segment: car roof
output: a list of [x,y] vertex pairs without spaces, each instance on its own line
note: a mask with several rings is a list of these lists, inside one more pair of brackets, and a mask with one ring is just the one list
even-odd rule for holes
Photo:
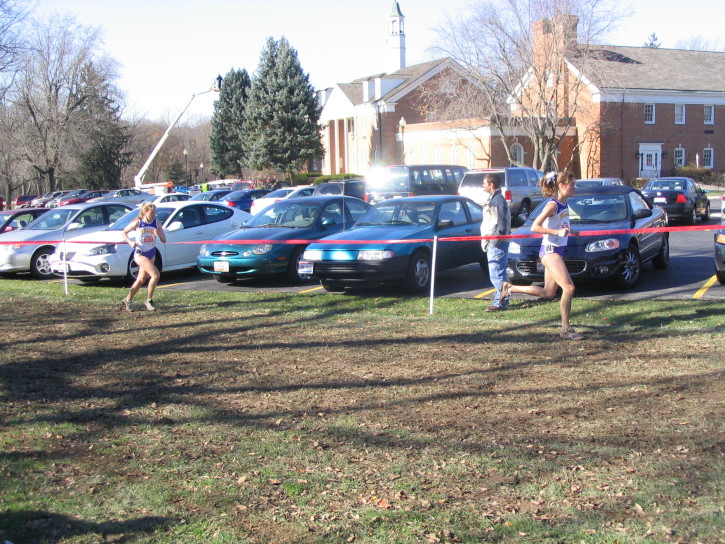
[[362,200],[353,196],[349,195],[342,195],[339,194],[335,195],[315,195],[304,197],[290,198],[282,199],[275,204],[285,204],[291,202],[303,202],[307,204],[314,203],[318,203],[323,204],[332,200],[341,199],[339,198],[351,199],[368,204]]
[[157,205],[157,209],[160,208],[171,208],[175,209],[195,205],[216,205],[224,208],[233,209],[226,206],[220,201],[211,201],[189,200],[184,201],[179,201],[165,202]]
[[51,208],[33,207],[35,208],[20,208],[9,210],[4,210],[0,211],[0,214],[4,215],[19,214],[25,213],[38,210],[47,211]]
[[104,201],[102,202],[84,203],[72,204],[67,206],[63,206],[58,208],[54,208],[54,210],[81,210],[94,207],[100,206],[119,205],[123,205],[128,206],[131,210],[134,206],[127,202],[121,201]]
[[631,192],[638,192],[636,188],[624,185],[602,185],[600,186],[594,186],[576,187],[575,192],[576,195],[589,194],[627,194]]
[[473,203],[473,201],[464,196],[454,195],[418,195],[420,196],[405,197],[388,199],[377,204],[396,202],[442,202],[454,200],[465,200]]
[[500,167],[478,168],[469,170],[465,173],[471,173],[492,172],[497,172],[510,169],[523,169],[538,170],[534,168],[529,166],[504,166]]

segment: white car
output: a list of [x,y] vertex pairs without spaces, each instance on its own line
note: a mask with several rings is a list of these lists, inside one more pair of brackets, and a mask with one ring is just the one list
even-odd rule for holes
[[268,194],[262,198],[258,198],[252,202],[250,212],[253,215],[261,211],[270,205],[284,199],[311,196],[314,191],[314,186],[310,185],[304,185],[306,186],[289,187],[276,190]]
[[[200,245],[185,242],[198,242],[212,239],[224,233],[238,229],[252,215],[241,210],[230,208],[219,203],[189,200],[181,202],[170,202],[157,207],[157,219],[162,223],[168,242],[157,244],[156,266],[159,270],[166,271],[195,267]],[[136,208],[105,230],[86,236],[80,237],[69,243],[61,244],[49,263],[54,274],[77,278],[85,282],[96,282],[103,278],[135,278],[139,269],[134,260],[131,247],[123,240],[122,230],[139,216]]]
[[69,240],[84,235],[92,237],[131,210],[134,206],[124,203],[99,203],[89,204],[86,203],[53,208],[30,223],[23,229],[0,234],[0,242],[18,242],[0,244],[0,274],[23,272],[29,271],[36,279],[45,279],[53,277],[49,262],[49,256],[56,250],[56,246],[64,240]]
[[[192,197],[187,193],[177,192],[173,192],[158,196],[152,196],[143,202],[151,202],[158,207],[158,206],[166,203],[171,202],[185,201],[190,199]],[[139,206],[142,204],[140,202]]]

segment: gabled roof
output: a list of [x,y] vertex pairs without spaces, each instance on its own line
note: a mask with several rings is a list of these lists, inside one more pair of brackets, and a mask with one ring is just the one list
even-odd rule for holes
[[[384,101],[390,100],[390,98],[405,92],[409,88],[413,86],[423,77],[447,63],[451,62],[449,58],[445,58],[406,67],[389,74],[383,73],[373,75],[357,79],[349,83],[341,83],[337,85],[343,92],[353,105],[363,104],[363,83],[372,79],[381,78],[385,80],[391,80],[398,83],[393,87],[382,95],[381,99]],[[367,102],[373,102],[374,98],[370,98]]]
[[601,90],[619,89],[692,92],[725,92],[725,53],[672,49],[613,46],[593,46],[594,59],[578,62],[576,56],[568,60]]

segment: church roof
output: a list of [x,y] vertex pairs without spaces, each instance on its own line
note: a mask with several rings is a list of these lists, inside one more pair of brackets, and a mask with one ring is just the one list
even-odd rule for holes
[[614,46],[593,46],[594,58],[578,62],[576,57],[570,59],[573,65],[602,90],[622,89],[627,90],[650,90],[690,92],[725,92],[725,53],[674,49]]
[[403,15],[400,9],[399,5],[397,1],[393,2],[392,10],[390,16],[393,17],[403,17]]

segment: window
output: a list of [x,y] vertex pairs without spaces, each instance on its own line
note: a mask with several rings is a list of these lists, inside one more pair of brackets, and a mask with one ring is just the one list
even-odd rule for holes
[[475,155],[473,147],[468,147],[467,152],[466,160],[466,164],[467,168],[472,169],[474,168],[475,164]]
[[709,125],[715,124],[714,123],[715,109],[714,105],[704,105],[704,124]]
[[714,152],[713,148],[705,148],[703,151],[703,167],[711,169],[714,168]]
[[675,104],[675,124],[685,124],[685,115],[686,109],[684,104]]
[[514,143],[510,149],[511,158],[513,162],[517,165],[523,165],[524,153],[523,146],[518,143]]
[[655,124],[655,104],[644,104],[644,120],[645,124]]
[[673,163],[674,167],[685,167],[685,149],[680,147],[681,148],[675,148],[673,154]]

